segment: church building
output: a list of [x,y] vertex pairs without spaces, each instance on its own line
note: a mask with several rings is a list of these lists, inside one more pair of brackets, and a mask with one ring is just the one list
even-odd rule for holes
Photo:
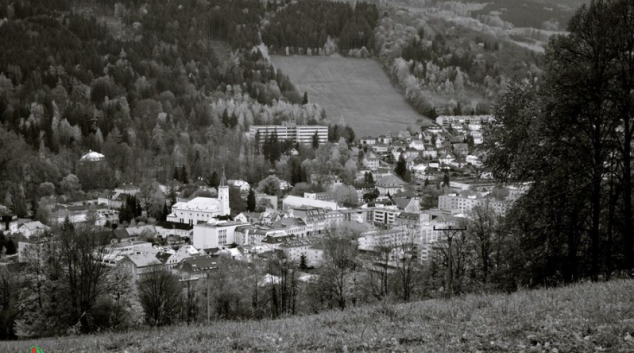
[[168,222],[183,223],[191,225],[195,225],[201,222],[207,222],[218,216],[230,215],[229,190],[224,171],[218,189],[218,198],[201,197],[197,197],[186,202],[177,202],[172,207],[172,212],[166,217]]

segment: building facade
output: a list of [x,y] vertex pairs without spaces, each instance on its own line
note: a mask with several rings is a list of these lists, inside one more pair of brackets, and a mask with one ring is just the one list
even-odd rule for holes
[[453,213],[465,213],[470,211],[474,206],[486,206],[488,203],[494,211],[501,214],[506,212],[509,206],[510,202],[505,200],[500,200],[490,197],[484,197],[477,195],[462,196],[457,194],[439,195],[438,204],[438,208],[442,210],[449,211]]
[[255,125],[250,127],[249,133],[250,139],[256,139],[256,136],[259,136],[259,142],[263,143],[267,136],[270,136],[276,134],[279,141],[284,141],[288,140],[304,144],[312,144],[314,135],[317,134],[319,138],[319,144],[326,143],[328,139],[328,126],[314,125],[297,125],[290,123],[282,125]]
[[193,235],[193,246],[197,249],[221,249],[237,242],[235,232],[236,228],[242,224],[235,222],[224,222],[215,224],[207,223],[195,225]]

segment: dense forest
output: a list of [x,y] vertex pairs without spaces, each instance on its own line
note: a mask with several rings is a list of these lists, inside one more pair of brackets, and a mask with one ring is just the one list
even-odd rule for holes
[[434,16],[413,12],[394,9],[389,9],[377,24],[375,31],[375,50],[379,60],[403,89],[406,97],[419,112],[433,118],[438,114],[483,114],[491,112],[490,106],[506,88],[511,80],[533,82],[540,74],[543,61],[542,56],[492,35],[477,31]]
[[[89,2],[53,1],[45,3],[26,1],[0,1],[0,16],[5,18],[1,23],[0,39],[5,45],[0,55],[0,118],[4,150],[16,149],[22,153],[0,157],[2,166],[0,194],[15,198],[36,196],[38,184],[50,181],[57,186],[66,175],[76,173],[79,157],[90,150],[103,153],[111,167],[98,184],[83,182],[84,188],[112,186],[123,181],[139,182],[150,177],[163,182],[170,179],[175,166],[186,166],[193,181],[210,173],[203,165],[226,165],[229,176],[242,177],[256,183],[269,168],[264,157],[245,143],[243,133],[252,124],[269,124],[290,121],[303,124],[322,123],[326,117],[324,110],[316,104],[306,102],[284,73],[270,65],[266,48],[258,45],[258,27],[263,8],[261,2],[252,0],[167,3],[158,1],[117,3],[113,1]],[[242,163],[230,163],[237,157]]]
[[262,39],[272,52],[277,53],[322,54],[331,54],[326,47],[330,39],[331,50],[334,51],[334,40],[337,40],[338,48],[343,55],[347,55],[350,49],[360,49],[364,47],[368,50],[373,50],[373,30],[379,15],[376,6],[360,2],[354,8],[346,3],[316,0],[306,0],[292,3],[277,9],[274,1],[269,7],[277,11],[265,28]]
[[578,0],[563,0],[551,1],[529,0],[522,1],[510,0],[496,0],[488,1],[481,1],[485,6],[470,13],[477,18],[481,18],[493,14],[499,14],[499,17],[504,21],[512,23],[516,27],[530,27],[538,29],[553,30],[565,30],[566,25],[578,7],[584,3],[588,3],[590,1]]

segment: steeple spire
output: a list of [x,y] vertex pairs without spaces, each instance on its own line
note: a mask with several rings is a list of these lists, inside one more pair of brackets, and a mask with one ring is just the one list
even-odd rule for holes
[[223,165],[222,177],[221,175],[221,177],[219,186],[227,186],[227,182],[225,174],[225,169]]

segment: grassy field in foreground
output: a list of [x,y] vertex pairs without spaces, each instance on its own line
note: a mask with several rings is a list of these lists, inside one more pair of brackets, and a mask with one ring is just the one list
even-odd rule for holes
[[343,312],[330,312],[318,315],[259,322],[220,322],[205,326],[182,326],[115,334],[0,343],[0,352],[29,352],[28,347],[37,344],[45,353],[58,352],[233,352],[507,352],[634,352],[634,280],[592,284],[582,284],[563,288],[519,292],[511,295],[471,295],[446,301],[438,300],[390,306],[384,305],[353,309]]
[[347,124],[353,127],[358,137],[369,135],[377,136],[389,131],[394,132],[403,130],[409,126],[417,130],[421,119],[425,124],[429,124],[429,120],[418,113],[409,105],[404,96],[394,88],[377,61],[370,59],[347,58],[336,55],[326,57],[322,56],[271,56],[272,60],[275,66],[289,76],[301,94],[306,91],[311,101],[319,104],[325,108],[331,122]]

